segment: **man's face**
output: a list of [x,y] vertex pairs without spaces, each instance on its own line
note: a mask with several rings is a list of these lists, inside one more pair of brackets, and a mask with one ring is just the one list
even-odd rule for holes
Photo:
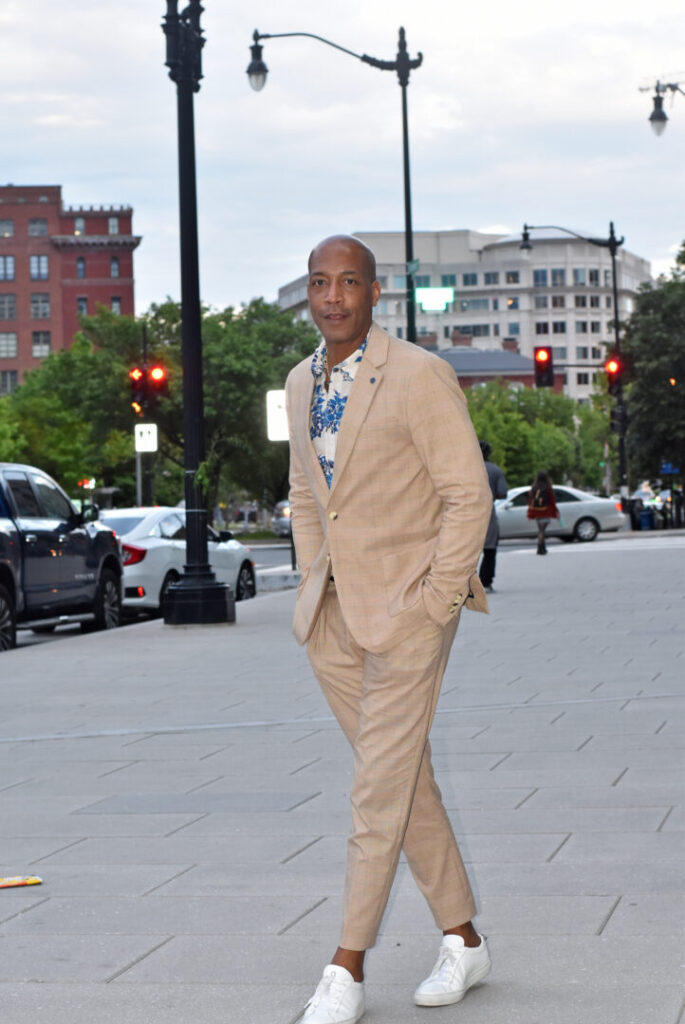
[[333,349],[337,362],[350,354],[362,343],[368,332],[372,318],[372,310],[378,299],[381,290],[378,281],[373,280],[367,256],[363,248],[347,241],[335,239],[321,243],[312,253],[307,290],[311,313],[329,348]]

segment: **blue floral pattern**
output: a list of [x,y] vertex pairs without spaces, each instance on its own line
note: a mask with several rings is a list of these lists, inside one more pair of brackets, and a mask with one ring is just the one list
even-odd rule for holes
[[359,348],[331,370],[328,392],[325,387],[326,371],[326,346],[324,341],[317,347],[312,360],[311,369],[315,382],[312,400],[310,423],[310,436],[327,483],[330,489],[333,476],[338,433],[345,408],[357,371],[367,344],[366,339]]

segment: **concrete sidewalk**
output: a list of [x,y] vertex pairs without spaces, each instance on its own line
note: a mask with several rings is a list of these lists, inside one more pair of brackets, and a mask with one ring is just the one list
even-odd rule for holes
[[[0,1020],[5,1024],[285,1024],[295,1020],[337,943],[351,775],[350,754],[289,631],[295,593],[286,590],[239,605],[236,627],[170,628],[156,620],[114,632],[65,638],[0,655],[0,875],[38,873],[43,886],[0,891]],[[379,943],[367,959],[367,1024],[676,1024],[683,1021],[684,817],[683,809],[684,537],[658,535],[591,545],[553,546],[547,559],[521,549],[500,554],[490,617],[465,613],[446,677],[432,736],[438,777],[482,908],[477,925],[488,935],[494,962],[492,976],[456,1007],[426,1010],[412,1006],[413,987],[431,968],[440,938],[405,866],[401,865]]]

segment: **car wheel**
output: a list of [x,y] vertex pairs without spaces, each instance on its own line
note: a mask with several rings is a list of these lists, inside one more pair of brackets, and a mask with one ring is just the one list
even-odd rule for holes
[[[94,607],[94,620],[91,627],[97,630],[118,628],[121,621],[121,593],[119,576],[112,570],[105,568],[102,572],[96,592]],[[87,626],[92,624],[83,624]]]
[[9,650],[15,647],[16,643],[16,632],[14,603],[10,593],[5,586],[0,585],[0,651]]
[[594,541],[599,531],[599,527],[596,521],[590,518],[581,518],[576,524],[574,530],[574,534],[578,541],[583,542],[589,542]]
[[246,600],[254,597],[256,593],[256,587],[253,569],[249,563],[244,562],[241,566],[238,576],[236,590],[236,601]]
[[159,600],[159,613],[163,614],[164,610],[164,606],[169,588],[173,584],[179,581],[179,575],[173,571],[169,571],[164,578],[160,591]]

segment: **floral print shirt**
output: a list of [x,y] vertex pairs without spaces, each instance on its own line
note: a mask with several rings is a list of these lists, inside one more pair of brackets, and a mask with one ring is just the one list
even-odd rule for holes
[[358,349],[331,370],[328,392],[325,387],[326,345],[324,340],[317,348],[312,359],[311,369],[315,382],[313,393],[310,420],[310,436],[329,489],[332,481],[339,428],[348,398],[367,343],[366,338]]

